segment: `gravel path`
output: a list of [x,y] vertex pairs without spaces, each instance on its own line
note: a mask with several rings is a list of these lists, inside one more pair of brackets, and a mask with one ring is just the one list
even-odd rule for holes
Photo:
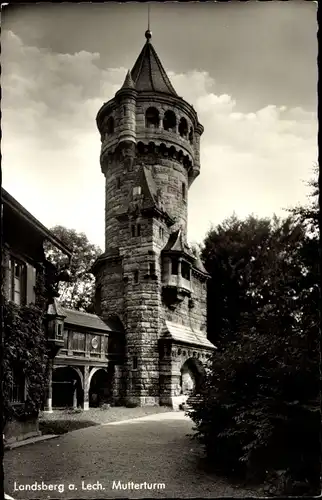
[[[55,498],[74,499],[131,498],[186,498],[243,497],[257,494],[249,490],[238,489],[211,475],[204,472],[198,465],[202,452],[199,444],[187,436],[192,430],[192,422],[181,412],[164,412],[127,421],[113,422],[72,432],[55,439],[6,452],[4,462],[6,491],[16,499],[51,499]],[[42,487],[42,480],[47,488],[39,491],[23,491],[18,488],[37,483]],[[56,491],[49,491],[48,487],[56,488]],[[19,490],[14,491],[14,482]]]

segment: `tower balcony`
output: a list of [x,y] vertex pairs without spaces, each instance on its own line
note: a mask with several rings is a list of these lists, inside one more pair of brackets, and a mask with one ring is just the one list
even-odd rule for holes
[[179,256],[174,255],[172,256],[164,256],[163,269],[162,292],[164,301],[166,302],[169,307],[174,306],[178,303],[182,302],[186,296],[190,298],[193,292],[191,277],[191,263]]
[[146,143],[152,142],[159,146],[162,142],[169,148],[174,146],[178,153],[181,149],[185,155],[188,153],[189,159],[193,161],[195,154],[194,147],[189,141],[189,140],[182,137],[174,131],[169,131],[162,128],[143,128],[139,127],[136,134],[138,143],[140,141]]

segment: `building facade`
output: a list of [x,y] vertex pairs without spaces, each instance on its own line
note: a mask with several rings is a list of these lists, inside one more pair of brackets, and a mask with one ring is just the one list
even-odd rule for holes
[[[59,281],[68,279],[68,273],[59,269],[46,258],[45,245],[48,241],[66,256],[66,268],[72,255],[72,251],[6,191],[2,188],[1,193],[3,235],[1,291],[6,301],[13,303],[19,307],[35,304],[44,311],[44,332],[46,337],[48,358],[48,387],[44,388],[46,393],[43,408],[46,412],[52,412],[56,408],[81,408],[87,411],[90,406],[97,406],[107,403],[121,404],[124,400],[123,382],[118,367],[124,365],[124,334],[121,323],[110,318],[105,322],[99,316],[65,308],[60,305],[57,287]],[[38,418],[27,421],[8,421],[4,430],[8,442],[39,434]],[[27,379],[22,373],[13,371],[12,383],[9,389],[10,406],[23,407],[30,392]],[[39,281],[43,284],[44,294],[40,292]]]
[[101,406],[105,403],[121,404],[125,398],[122,389],[122,381],[117,366],[124,364],[124,348],[115,341],[115,336],[119,339],[123,337],[118,325],[111,320],[104,322],[99,316],[62,307],[56,297],[48,307],[48,325],[49,337],[54,337],[54,332],[58,332],[54,341],[59,344],[59,349],[51,361],[49,369],[49,387],[45,410],[51,413],[54,409],[73,408],[81,408],[86,411],[91,407]]
[[102,171],[105,177],[105,251],[92,268],[96,278],[96,297],[97,313],[107,320],[111,318],[122,326],[125,336],[124,364],[117,368],[126,381],[125,393],[127,403],[139,405],[161,404],[175,407],[183,396],[201,383],[204,362],[215,347],[207,340],[206,313],[206,295],[208,275],[197,253],[190,248],[187,242],[187,216],[189,188],[200,173],[200,140],[203,128],[193,107],[177,95],[151,42],[151,32],[147,30],[145,44],[132,70],[128,72],[122,87],[111,100],[103,104],[97,115],[97,125],[102,141],[100,160]]
[[[66,277],[63,271],[59,271],[53,264],[46,259],[44,246],[45,242],[49,242],[66,256],[67,262],[71,255],[71,250],[44,226],[5,190],[1,188],[2,233],[1,293],[6,302],[11,302],[19,308],[26,306],[35,305],[43,311],[45,318],[47,305],[53,301],[56,294],[57,283]],[[21,360],[17,358],[15,366],[11,366],[10,387],[6,387],[9,398],[9,404],[19,412],[19,408],[23,408],[30,392],[28,379],[21,366]],[[21,420],[13,419],[7,422],[4,429],[4,433],[8,441],[34,436],[39,434],[37,417],[27,420]],[[48,340],[49,351],[51,356],[55,356],[59,347],[57,332],[53,331],[51,336]],[[44,323],[44,332],[47,336],[46,327]],[[4,344],[4,350],[8,347]]]

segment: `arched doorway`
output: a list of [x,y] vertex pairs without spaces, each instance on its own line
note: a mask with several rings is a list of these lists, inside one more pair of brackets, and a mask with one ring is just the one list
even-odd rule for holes
[[187,396],[197,394],[201,390],[204,378],[205,373],[205,369],[200,361],[194,358],[190,358],[181,366],[181,375],[180,379],[181,393],[182,394]]
[[94,372],[91,378],[89,392],[89,407],[98,407],[105,403],[111,402],[112,395],[112,391],[113,373],[112,369],[100,368]]
[[78,369],[66,366],[67,367],[54,367],[52,381],[52,396],[53,400],[52,402],[53,408],[76,408],[82,404],[83,398],[83,392],[81,374]]

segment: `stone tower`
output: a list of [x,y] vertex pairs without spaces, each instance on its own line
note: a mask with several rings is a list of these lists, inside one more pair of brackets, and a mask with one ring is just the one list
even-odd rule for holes
[[132,70],[128,72],[122,87],[111,100],[103,104],[97,115],[97,125],[102,141],[100,161],[106,183],[105,194],[105,251],[95,264],[97,311],[103,318],[114,318],[124,336],[125,349],[123,361],[115,362],[114,396],[120,397],[122,379],[125,383],[123,395],[127,402],[136,405],[162,404],[174,406],[187,394],[187,388],[198,388],[202,375],[202,366],[206,356],[214,347],[206,338],[206,283],[208,276],[198,256],[187,245],[187,220],[188,190],[200,171],[200,140],[203,130],[194,108],[177,95],[151,42],[151,31],[145,32],[146,42]]

